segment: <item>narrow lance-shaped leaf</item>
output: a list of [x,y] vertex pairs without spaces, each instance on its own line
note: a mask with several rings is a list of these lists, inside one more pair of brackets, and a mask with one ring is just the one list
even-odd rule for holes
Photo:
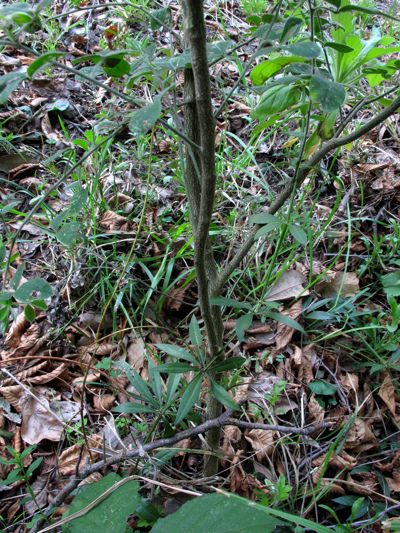
[[237,320],[236,325],[236,332],[239,342],[243,340],[245,332],[245,330],[249,328],[251,324],[253,319],[253,315],[252,313],[248,313],[248,314],[242,316]]
[[213,380],[214,379],[209,378],[210,382],[211,390],[212,393],[218,401],[227,407],[237,411],[241,411],[241,410],[226,390],[220,385]]
[[195,404],[199,397],[202,381],[202,374],[199,374],[192,380],[186,389],[182,397],[180,404],[175,422],[177,424],[182,421],[192,408]]

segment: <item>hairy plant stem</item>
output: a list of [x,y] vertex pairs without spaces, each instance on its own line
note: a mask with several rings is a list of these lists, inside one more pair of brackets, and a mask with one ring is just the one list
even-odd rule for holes
[[[215,124],[213,113],[208,62],[206,48],[206,32],[202,0],[182,0],[184,18],[185,38],[191,50],[192,68],[185,71],[185,124],[187,137],[200,146],[200,152],[196,154],[194,162],[191,157],[186,157],[186,182],[193,224],[194,238],[194,260],[198,285],[200,307],[206,330],[207,339],[206,361],[208,365],[212,360],[218,362],[224,359],[223,348],[223,331],[221,311],[219,307],[210,305],[209,298],[214,295],[214,286],[217,275],[217,271],[209,235],[209,230],[214,204],[216,181],[215,154]],[[208,392],[206,402],[206,420],[214,419],[222,414],[222,404]],[[206,433],[206,442],[210,449],[217,451],[220,446],[221,428],[214,428]],[[203,474],[208,477],[218,472],[218,456],[211,455],[204,468]],[[212,375],[213,380],[220,381],[220,375]],[[197,174],[195,166],[200,169],[200,181]]]

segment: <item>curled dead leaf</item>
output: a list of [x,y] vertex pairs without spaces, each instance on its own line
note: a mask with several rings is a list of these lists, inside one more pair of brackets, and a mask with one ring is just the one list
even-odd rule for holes
[[259,429],[253,429],[245,432],[245,438],[251,445],[253,449],[256,453],[257,460],[261,462],[266,458],[272,456],[274,449],[274,439],[275,431],[267,431]]
[[104,213],[104,214],[100,222],[109,232],[117,231],[126,232],[132,230],[132,225],[131,221],[122,216],[115,213],[109,210]]

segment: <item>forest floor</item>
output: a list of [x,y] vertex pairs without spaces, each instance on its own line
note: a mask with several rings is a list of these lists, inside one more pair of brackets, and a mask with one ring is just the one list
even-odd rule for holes
[[[146,404],[146,398],[168,393],[172,378],[154,377],[153,367],[169,360],[160,346],[193,347],[193,321],[202,329],[194,267],[190,220],[180,161],[180,147],[170,121],[141,137],[134,137],[126,126],[119,127],[133,107],[117,94],[126,91],[126,84],[111,73],[98,88],[72,72],[48,66],[14,90],[1,108],[0,198],[2,272],[8,271],[2,288],[15,294],[12,303],[0,302],[2,378],[0,390],[0,457],[6,461],[30,446],[23,467],[36,466],[29,482],[37,501],[25,501],[28,491],[24,478],[1,485],[0,518],[4,531],[26,531],[28,522],[51,501],[85,465],[173,434],[201,423],[207,382],[185,423],[173,425],[183,385],[176,383],[177,399],[158,416],[157,406]],[[185,487],[207,493],[210,484],[252,500],[265,497],[277,507],[328,526],[336,524],[326,506],[345,524],[351,519],[358,531],[384,532],[381,521],[400,515],[400,347],[398,298],[400,294],[400,145],[397,114],[351,146],[329,155],[300,191],[297,211],[311,215],[316,225],[303,246],[290,234],[280,248],[267,292],[264,276],[274,252],[275,238],[261,242],[232,276],[223,295],[241,301],[266,302],[300,325],[298,329],[270,318],[257,319],[240,329],[241,310],[226,306],[224,317],[226,357],[244,357],[244,366],[225,375],[235,401],[245,400],[247,420],[297,428],[331,422],[331,427],[303,440],[277,431],[227,427],[223,433],[220,475],[207,483],[203,480],[204,438],[196,434],[161,452],[155,478],[165,485],[152,500],[153,508],[163,517],[177,510],[186,500]],[[255,122],[249,118],[257,100],[248,74],[217,122],[215,143],[218,184],[211,232],[216,260],[222,268],[244,241],[257,206],[271,203],[292,171],[299,149],[291,123],[276,131],[272,125],[254,137]],[[36,57],[29,50],[63,53],[60,61],[72,70],[88,67],[81,57],[107,50],[130,49],[135,62],[146,47],[166,53],[174,48],[172,32],[151,27],[142,6],[116,5],[74,12],[70,4],[56,0],[49,5],[42,29],[22,37],[23,48],[2,46],[0,64],[4,75],[30,66]],[[206,2],[209,42],[243,39],[250,27],[245,1],[229,0],[220,3]],[[256,47],[251,43],[237,50],[239,61],[222,60],[211,68],[215,110],[221,103],[220,90],[227,92],[239,77],[238,63],[247,61]],[[355,29],[365,40],[378,31],[393,38],[393,47],[399,42],[400,22],[360,13]],[[115,471],[145,472],[153,462],[148,455],[113,467]],[[128,522],[133,531],[150,531],[152,516],[132,512]],[[134,97],[151,102],[153,94],[145,76],[133,82]],[[178,2],[171,1],[169,23],[178,35],[183,26]],[[183,73],[177,71],[175,98],[183,100]],[[13,464],[0,464],[0,476],[4,481],[13,471]],[[183,371],[180,384],[190,383],[195,373]],[[251,13],[258,7],[268,11],[272,4],[254,1]],[[60,519],[72,499],[60,506],[53,517]],[[397,13],[397,3],[379,2],[391,13]],[[150,385],[139,391],[132,385],[141,379]],[[143,482],[142,495],[150,495],[150,482]],[[125,408],[133,399],[145,408]],[[356,118],[360,124],[371,112],[366,110]],[[24,301],[34,293],[37,305]],[[103,471],[93,474],[93,481],[101,478]]]

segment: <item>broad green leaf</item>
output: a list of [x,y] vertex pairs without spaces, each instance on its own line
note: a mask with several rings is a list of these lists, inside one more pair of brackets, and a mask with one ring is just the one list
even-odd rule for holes
[[240,367],[245,363],[246,359],[242,357],[232,357],[220,363],[209,369],[210,372],[222,372],[232,370]]
[[285,43],[299,32],[304,22],[302,19],[294,17],[290,17],[285,21],[285,25],[280,39],[280,43]]
[[81,232],[84,227],[82,223],[76,222],[67,223],[57,232],[56,237],[61,243],[67,246],[75,246],[77,241],[82,239],[83,240],[85,239],[85,235]]
[[290,327],[299,331],[304,334],[306,334],[305,330],[293,319],[292,318],[280,313],[276,313],[268,311],[266,311],[261,314],[264,316],[266,316],[271,318]]
[[152,528],[151,533],[205,533],[272,533],[276,526],[285,522],[281,519],[276,519],[266,514],[266,510],[256,509],[250,505],[254,502],[240,501],[218,494],[208,494],[194,499],[183,505],[179,510],[163,519],[159,520]]
[[24,310],[24,313],[27,320],[31,322],[34,322],[36,315],[35,310],[28,304],[27,304]]
[[186,372],[195,371],[199,369],[196,369],[192,366],[188,364],[184,363],[167,363],[155,367],[153,370],[155,372],[175,373],[179,373],[181,374]]
[[244,302],[240,302],[234,299],[225,297],[212,297],[214,298],[210,298],[210,304],[213,305],[221,305],[230,307],[234,308],[251,310],[252,308],[251,304]]
[[[169,8],[164,8],[160,9],[154,10],[150,12],[151,20],[150,24],[151,28],[152,32],[153,31],[157,30],[163,26],[160,22],[164,24],[165,24],[168,19],[171,9]],[[156,18],[157,20],[154,19]]]
[[189,334],[192,345],[198,347],[202,346],[204,341],[203,339],[203,335],[202,334],[196,318],[194,314],[192,316],[189,327]]
[[381,279],[383,287],[384,292],[389,295],[395,297],[400,295],[400,271],[396,271],[383,276]]
[[321,380],[315,380],[315,381],[308,383],[308,385],[310,389],[314,394],[319,395],[328,395],[326,396],[334,395],[337,391],[337,386],[326,382]]
[[71,215],[77,215],[81,213],[87,202],[88,196],[88,191],[85,189],[81,189],[76,193],[72,196],[68,210],[68,214]]
[[14,291],[17,290],[23,275],[25,264],[26,263],[22,263],[17,269],[13,277],[9,283],[9,285],[10,289]]
[[322,50],[320,46],[316,43],[312,42],[301,42],[299,43],[291,44],[283,47],[283,49],[289,52],[294,55],[310,59],[316,59],[322,54]]
[[50,284],[46,281],[40,278],[36,278],[29,281],[20,286],[14,293],[15,298],[21,302],[30,303],[34,300],[44,300],[51,297],[54,293],[52,288]]
[[301,92],[299,88],[292,86],[276,86],[269,89],[263,93],[261,103],[250,113],[251,119],[264,119],[270,116],[288,109],[300,101]]
[[250,217],[250,221],[251,223],[260,224],[264,224],[271,223],[279,221],[280,223],[280,219],[273,215],[265,213],[260,213]]
[[284,67],[293,63],[303,63],[305,60],[305,58],[292,56],[290,57],[283,57],[277,58],[273,60],[266,61],[256,66],[251,73],[250,77],[253,84],[257,86],[261,85],[267,80],[271,77],[279,73]]
[[42,55],[37,59],[31,63],[27,70],[27,73],[32,80],[33,75],[35,74],[42,68],[51,61],[59,57],[64,56],[65,56],[65,53],[57,52],[49,52]]
[[334,82],[328,80],[319,76],[312,76],[310,83],[310,96],[312,100],[320,101],[323,110],[329,112],[333,111],[341,107],[345,103],[347,95],[345,88],[341,84]]
[[333,5],[338,8],[340,8],[341,4],[341,0],[325,0],[329,3]]
[[146,134],[153,126],[160,116],[161,112],[161,97],[155,97],[153,103],[150,104],[142,108],[135,112],[129,123],[129,128],[131,132],[139,136]]
[[32,300],[30,303],[32,306],[42,310],[47,310],[48,307],[47,306],[42,300]]
[[154,413],[155,409],[149,406],[145,405],[141,405],[140,403],[130,402],[129,403],[125,403],[117,406],[112,409],[113,412],[124,413]]
[[257,232],[255,236],[255,240],[263,236],[280,227],[285,224],[284,222],[279,220],[280,221],[269,223],[261,227]]
[[348,45],[343,43],[331,42],[325,42],[324,44],[325,48],[330,48],[341,53],[345,54],[355,51],[353,50],[355,49]]
[[243,338],[244,338],[245,330],[249,328],[251,324],[253,319],[253,313],[249,313],[240,317],[239,318],[236,323],[236,332],[239,342],[242,342]]
[[293,224],[289,224],[289,231],[295,240],[306,247],[308,240],[306,232],[301,228],[297,225]]
[[63,222],[67,216],[68,212],[69,211],[65,210],[63,211],[52,219],[50,223],[50,227],[55,231],[57,231],[60,227]]
[[122,57],[114,56],[105,58],[102,64],[103,69],[105,73],[109,76],[117,78],[121,77],[130,72],[130,64]]
[[[137,482],[133,480],[129,480],[124,483],[99,502],[91,509],[83,515],[63,525],[62,528],[64,533],[127,533],[127,517],[134,512],[141,502],[141,497],[139,493],[139,486]],[[64,513],[64,517],[70,516],[86,507],[123,479],[115,473],[111,473],[99,481],[80,488],[71,504],[70,509]]]
[[227,407],[237,411],[241,411],[241,410],[229,394],[224,388],[209,377],[211,389],[212,393],[219,402],[223,405]]
[[89,143],[84,139],[76,139],[73,141],[73,145],[74,144],[81,147],[82,148],[86,151],[90,150],[89,149]]
[[180,403],[179,408],[175,422],[177,424],[182,421],[192,408],[195,404],[198,399],[201,390],[202,380],[202,374],[198,374],[190,383],[187,387],[181,399]]
[[167,344],[156,344],[155,346],[160,350],[179,359],[186,360],[198,365],[198,362],[194,356],[183,348],[179,346]]

